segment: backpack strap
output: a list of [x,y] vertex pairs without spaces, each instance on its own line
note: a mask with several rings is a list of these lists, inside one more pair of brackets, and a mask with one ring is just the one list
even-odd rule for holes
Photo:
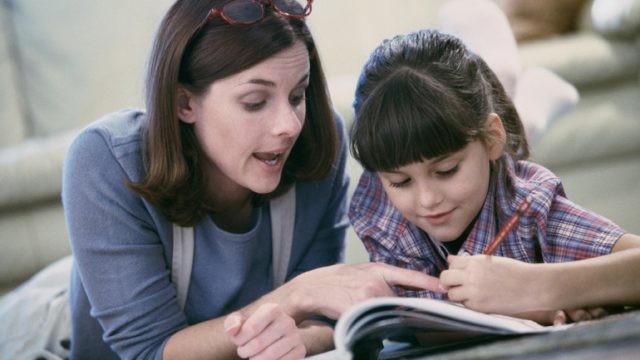
[[[274,288],[280,286],[285,282],[291,251],[295,221],[295,185],[283,195],[270,201],[273,260],[273,282]],[[184,309],[188,292],[193,264],[194,242],[194,232],[192,227],[181,227],[173,223],[173,247],[171,281],[176,285],[178,304]]]
[[272,240],[273,281],[273,287],[276,288],[280,286],[285,282],[291,253],[292,244],[295,219],[295,205],[296,201],[295,190],[295,185],[283,195],[270,201]]
[[194,234],[193,227],[183,227],[173,224],[173,243],[172,264],[171,281],[175,284],[177,292],[177,299],[181,308],[184,309],[186,301],[187,293],[189,288],[193,262],[194,242]]

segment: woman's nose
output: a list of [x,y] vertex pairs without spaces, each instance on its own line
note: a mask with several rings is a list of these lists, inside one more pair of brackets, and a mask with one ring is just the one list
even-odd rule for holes
[[274,133],[278,136],[296,137],[300,132],[302,128],[304,120],[305,112],[291,106],[290,103],[279,107],[280,109],[277,113],[274,120]]

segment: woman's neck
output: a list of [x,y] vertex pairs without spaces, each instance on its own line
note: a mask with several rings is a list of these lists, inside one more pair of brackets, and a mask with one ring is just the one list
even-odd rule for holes
[[251,219],[253,207],[250,200],[244,204],[234,208],[229,208],[217,211],[214,210],[211,214],[212,221],[221,229],[232,233],[244,233],[250,230],[251,224]]
[[242,233],[248,231],[251,223],[252,201],[254,194],[248,189],[235,184],[235,186],[212,186],[207,197],[207,206],[210,210],[211,217],[215,224],[223,230],[235,233]]

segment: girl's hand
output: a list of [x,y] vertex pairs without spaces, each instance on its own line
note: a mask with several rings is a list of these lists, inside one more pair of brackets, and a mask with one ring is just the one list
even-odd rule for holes
[[539,309],[538,299],[542,293],[537,287],[538,281],[535,266],[509,258],[483,255],[475,256],[448,256],[449,268],[440,274],[440,284],[447,290],[449,299],[463,304],[469,308],[484,312],[514,315],[520,313],[533,311]]
[[565,310],[559,310],[555,312],[552,321],[552,325],[562,325],[574,322],[592,320],[602,318],[608,315],[608,310],[602,307],[598,307],[594,308],[581,309]]
[[438,278],[426,274],[421,272],[397,267],[383,263],[361,263],[363,264],[337,265],[329,266],[310,271],[291,281],[297,284],[303,295],[298,297],[299,301],[306,302],[302,307],[314,314],[321,314],[330,318],[336,319],[351,306],[366,299],[385,296],[396,296],[391,287],[396,286],[422,290],[424,289],[437,292],[445,292],[440,286]]
[[224,322],[225,332],[229,338],[237,347],[237,353],[241,358],[258,359],[300,359],[305,357],[306,351],[300,332],[293,318],[287,315],[278,304],[268,303],[262,305],[247,318],[239,312],[229,313]]
[[610,312],[608,310],[602,307],[598,307],[594,308],[579,309],[567,310],[545,310],[514,314],[515,317],[532,320],[546,326],[550,325],[559,326],[575,322],[593,320],[607,316]]

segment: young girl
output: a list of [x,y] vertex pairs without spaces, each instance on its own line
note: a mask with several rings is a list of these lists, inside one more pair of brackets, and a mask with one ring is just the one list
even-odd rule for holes
[[[550,315],[556,310],[640,303],[640,237],[628,233],[610,221],[574,204],[566,198],[560,180],[544,167],[528,161],[529,149],[518,114],[496,77],[483,60],[471,52],[455,37],[431,30],[424,30],[386,40],[372,53],[361,74],[354,104],[356,120],[351,130],[351,151],[365,169],[353,196],[349,212],[350,220],[373,260],[422,271],[439,277],[449,299],[481,311],[513,314],[543,311]],[[491,256],[481,255],[525,199],[531,202],[518,224]],[[397,289],[399,294],[440,298],[446,295],[432,292]]]
[[[420,273],[381,264],[333,265],[341,260],[346,226],[346,197],[348,182],[345,172],[347,152],[342,122],[332,112],[317,51],[304,19],[310,14],[313,1],[177,0],[161,22],[151,55],[147,77],[146,111],[124,110],[110,114],[85,129],[73,143],[65,160],[62,197],[74,259],[70,293],[72,332],[70,358],[118,359],[143,358],[184,359],[201,358],[297,358],[332,348],[332,328],[315,315],[335,318],[354,302],[374,296],[392,295],[392,284],[437,289],[437,280]],[[180,263],[187,264],[186,282],[179,281],[182,267],[172,267],[182,256],[174,256],[189,232],[193,235],[192,257]],[[274,231],[286,222],[292,226],[289,247],[279,246]],[[275,212],[270,205],[292,198],[294,211]]]

